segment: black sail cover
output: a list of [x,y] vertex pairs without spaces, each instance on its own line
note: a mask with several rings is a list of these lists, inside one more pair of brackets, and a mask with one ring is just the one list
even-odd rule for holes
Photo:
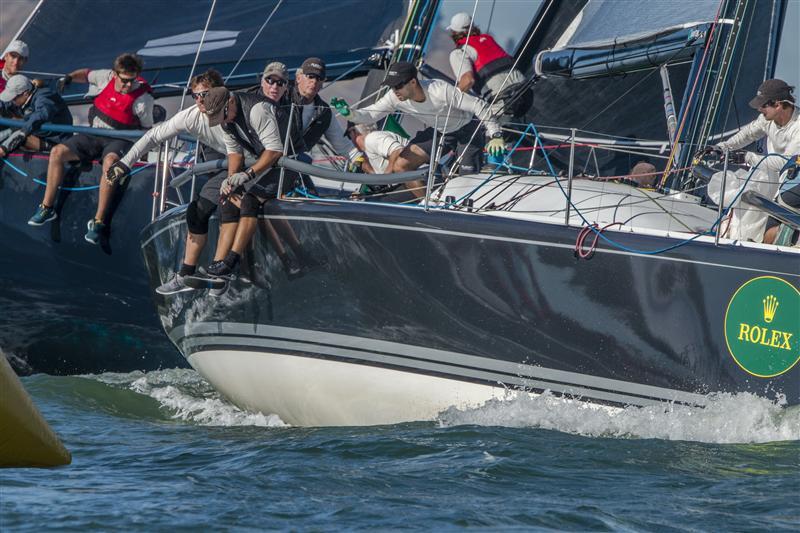
[[[269,60],[281,60],[290,68],[298,67],[307,56],[319,56],[327,62],[329,77],[344,73],[369,55],[405,18],[408,2],[394,0],[216,0],[195,73],[214,67],[227,77],[248,48],[247,53],[228,82],[233,85],[252,85]],[[31,57],[25,69],[33,72],[62,73],[78,68],[110,68],[116,55],[126,52],[137,52],[145,61],[145,71],[143,75],[159,94],[176,93],[185,86],[214,0],[44,0],[18,37],[30,45]],[[260,30],[274,9],[274,14],[259,35]],[[70,89],[76,95],[85,87]]]

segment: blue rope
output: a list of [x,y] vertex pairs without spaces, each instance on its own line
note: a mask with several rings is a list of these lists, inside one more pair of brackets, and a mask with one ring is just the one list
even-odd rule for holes
[[[708,235],[713,235],[714,229],[727,215],[745,190],[747,185],[757,169],[766,158],[770,156],[778,156],[787,159],[779,154],[767,154],[753,167],[744,183],[734,199],[713,224],[709,230],[670,246],[655,250],[640,250],[628,247],[606,236],[597,228],[586,219],[581,212],[574,204],[564,190],[560,180],[556,178],[556,182],[570,205],[580,217],[585,224],[599,237],[612,246],[628,252],[644,255],[655,255],[681,247],[692,242],[700,237]],[[557,176],[545,150],[542,150],[544,157],[553,176]],[[541,141],[535,127],[532,122],[529,126],[533,128],[534,134],[541,146]],[[721,203],[724,199],[720,198]]]
[[[97,185],[77,187],[60,187],[61,190],[68,191],[75,191],[79,192],[99,189],[99,184]],[[132,171],[129,176],[132,176],[153,165],[153,163],[149,163]],[[34,182],[41,185],[46,186],[47,182],[38,178],[33,178]],[[27,177],[27,174],[22,174]],[[17,170],[22,173],[18,168]]]

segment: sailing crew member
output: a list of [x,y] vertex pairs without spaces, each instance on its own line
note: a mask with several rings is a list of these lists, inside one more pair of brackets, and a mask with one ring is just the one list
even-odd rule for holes
[[[63,81],[64,85],[74,82],[90,84],[89,96],[94,96],[94,101],[89,113],[91,127],[117,130],[149,128],[153,125],[153,108],[154,102],[149,85],[140,76],[143,66],[142,60],[137,55],[125,53],[115,59],[112,70],[102,70],[78,69],[67,75]],[[100,158],[102,165],[102,175],[130,149],[133,143],[126,140],[110,137],[79,134],[52,149],[48,166],[46,191],[42,202],[28,223],[37,227],[58,217],[54,207],[58,189],[64,176],[64,164],[73,161],[89,163]],[[101,178],[97,211],[93,219],[88,221],[85,239],[88,243],[97,244],[105,228],[105,218],[117,184]]]
[[[757,110],[760,114],[757,119],[743,127],[738,133],[715,147],[720,151],[740,149],[766,136],[767,140],[767,154],[778,154],[786,157],[763,156],[757,153],[748,151],[744,156],[744,161],[752,167],[758,165],[760,170],[764,170],[777,191],[780,173],[786,162],[786,158],[800,153],[800,123],[793,94],[794,87],[789,86],[785,81],[778,79],[768,79],[759,86],[756,96],[749,103],[750,107]],[[776,235],[779,223],[771,218],[766,224],[766,231],[762,242],[772,243]]]
[[[279,125],[276,102],[245,93],[231,93],[222,86],[210,90],[204,101],[210,125],[222,125],[228,158],[228,176],[221,184],[221,228],[215,257],[223,257],[212,262],[206,270],[209,275],[229,279],[238,268],[241,258],[257,227],[257,217],[266,202],[277,197],[281,170],[273,166],[283,154],[282,132],[288,132],[288,119]],[[245,168],[244,150],[256,154],[257,160]],[[292,188],[296,175],[288,171],[284,184]]]
[[[495,40],[491,35],[482,32],[473,22],[469,13],[461,12],[453,16],[447,29],[456,47],[450,54],[449,59],[459,89],[465,93],[473,90],[488,102],[495,102],[492,106],[492,112],[498,119],[504,114],[509,117],[524,115],[532,104],[532,90],[520,88],[527,78],[513,66],[514,60]],[[513,100],[506,106],[506,100]]]
[[[350,170],[356,170],[365,160],[363,154],[356,148],[344,134],[344,129],[334,117],[329,104],[318,95],[326,78],[326,65],[322,59],[315,57],[308,57],[296,71],[295,82],[290,88],[289,93],[292,102],[296,105],[295,112],[300,114],[302,121],[302,142],[294,146],[295,153],[308,152],[315,146],[324,141],[331,146],[337,155],[347,157]],[[297,159],[310,163],[312,158],[302,153]]]
[[18,40],[13,40],[7,47],[0,61],[0,94],[4,91],[8,81],[11,77],[20,73],[29,56],[29,47],[25,42]]
[[377,130],[373,124],[357,124],[349,123],[346,133],[356,147],[364,153],[367,159],[362,167],[366,173],[383,174],[392,172],[394,163],[404,148],[408,143],[408,139],[394,132]]
[[[506,150],[499,125],[492,116],[486,103],[479,98],[463,93],[445,81],[435,80],[420,81],[417,77],[417,70],[412,63],[399,62],[390,66],[383,84],[392,89],[375,103],[362,109],[351,109],[344,100],[336,99],[331,101],[341,115],[354,123],[371,123],[397,111],[411,115],[427,126],[412,139],[397,158],[393,166],[393,172],[411,171],[430,161],[430,156],[437,148],[433,146],[434,126],[439,128],[445,154],[450,150],[457,150],[455,154],[461,154],[460,170],[467,173],[478,172],[482,165],[483,144],[481,139],[484,135],[488,138],[487,149],[492,156],[498,156]],[[419,197],[424,182],[414,181],[405,185]]]
[[66,104],[60,96],[46,87],[36,87],[25,75],[17,74],[9,79],[4,90],[0,95],[0,112],[22,117],[23,122],[22,126],[14,131],[0,143],[0,160],[21,146],[30,151],[47,151],[57,144],[66,141],[72,133],[49,132],[38,130],[41,125],[48,122],[57,124],[72,125],[72,116]]

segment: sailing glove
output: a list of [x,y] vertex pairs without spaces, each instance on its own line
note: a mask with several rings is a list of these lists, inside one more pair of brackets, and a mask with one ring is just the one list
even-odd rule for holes
[[106,181],[112,185],[118,182],[118,181],[122,183],[130,176],[131,169],[121,161],[117,161],[110,166],[106,174]]
[[68,74],[58,79],[57,84],[57,91],[60,95],[64,90],[66,86],[70,85],[72,81],[72,77]]
[[506,152],[506,148],[505,143],[503,139],[498,137],[499,138],[494,138],[489,141],[486,146],[486,150],[489,155],[493,157],[500,156]]
[[247,172],[243,171],[234,174],[223,180],[220,191],[223,196],[226,196],[246,183],[252,178]]
[[352,159],[348,166],[348,172],[355,173],[363,173],[363,165],[365,161],[365,157],[362,155],[358,155]]
[[349,106],[345,100],[341,98],[333,97],[330,102],[331,104],[341,116],[346,117],[351,114]]

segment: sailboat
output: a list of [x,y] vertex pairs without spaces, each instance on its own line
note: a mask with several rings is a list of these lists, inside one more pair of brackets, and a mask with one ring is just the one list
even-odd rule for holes
[[[0,260],[0,302],[4,311],[0,324],[0,348],[18,372],[66,374],[145,370],[186,365],[183,358],[160,331],[138,247],[139,233],[164,210],[185,203],[203,183],[191,180],[182,187],[166,188],[167,183],[199,158],[193,139],[184,139],[176,146],[164,147],[137,167],[112,216],[110,235],[97,247],[83,242],[87,221],[94,216],[100,170],[96,162],[91,169],[70,168],[56,207],[60,218],[42,228],[32,228],[25,223],[42,197],[49,154],[16,153],[0,164],[0,243],[5,251]],[[255,85],[267,61],[278,60],[294,66],[324,48],[331,75],[344,78],[366,71],[371,55],[380,54],[383,42],[406,17],[407,3],[391,1],[349,0],[334,3],[296,1],[200,0],[187,9],[186,3],[149,0],[126,4],[82,1],[41,0],[14,38],[26,41],[32,52],[24,73],[54,86],[59,76],[77,68],[108,68],[116,55],[136,51],[145,61],[144,76],[153,88],[156,103],[172,111],[191,103],[185,92],[188,78],[211,67],[218,68],[232,89]],[[62,96],[75,110],[89,103],[83,93],[86,87],[73,83]],[[77,125],[67,130],[93,134],[109,134]],[[355,11],[366,17],[356,24],[342,16]],[[80,34],[65,29],[79,27],[98,29]],[[0,128],[17,124],[12,120],[0,119]],[[127,133],[133,141],[144,132]]]

